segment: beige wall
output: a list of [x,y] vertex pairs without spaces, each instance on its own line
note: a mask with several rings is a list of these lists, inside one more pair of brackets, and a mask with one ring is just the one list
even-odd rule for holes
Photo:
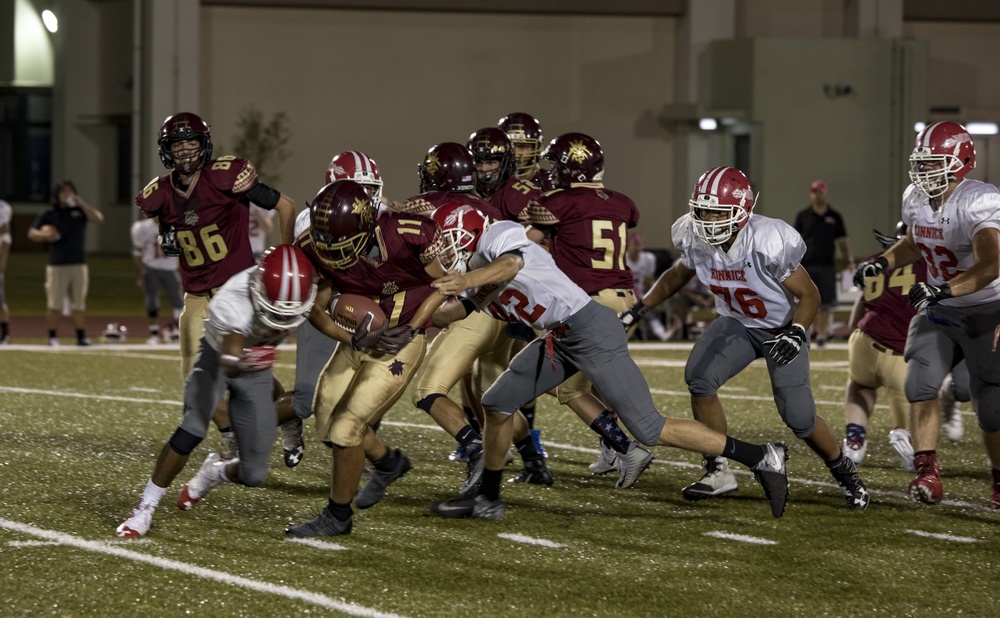
[[596,137],[606,150],[606,185],[627,192],[639,205],[643,219],[640,225],[652,246],[667,243],[672,217],[661,196],[670,195],[672,160],[670,136],[654,119],[656,111],[673,97],[677,19],[665,18],[559,17],[291,9],[277,10],[218,7],[202,8],[202,113],[212,125],[215,143],[230,147],[237,113],[252,103],[265,114],[286,111],[294,133],[279,188],[302,206],[320,188],[327,161],[342,150],[362,149],[375,158],[382,170],[386,195],[398,200],[418,192],[416,169],[428,147],[443,141],[465,141],[471,133],[513,111],[529,111],[541,120],[547,140],[567,131],[583,131]]

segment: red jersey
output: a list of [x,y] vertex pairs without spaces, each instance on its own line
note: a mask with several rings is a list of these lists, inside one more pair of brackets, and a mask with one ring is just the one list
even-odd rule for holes
[[[295,242],[313,262],[319,273],[333,282],[337,292],[365,295],[376,299],[388,319],[390,327],[409,323],[422,303],[433,291],[429,284],[434,280],[425,270],[426,265],[438,257],[445,247],[441,231],[433,220],[425,216],[388,211],[379,216],[375,236],[378,250],[361,257],[357,263],[345,270],[330,269],[318,258],[312,248],[309,230],[302,233]],[[431,326],[429,319],[422,327]]]
[[635,226],[639,217],[637,208],[632,200],[623,194],[599,186],[585,185],[549,192],[529,204],[522,216],[534,226],[552,231],[549,249],[557,266],[574,282],[591,295],[605,289],[633,289],[633,276],[625,260],[627,229]]
[[429,217],[432,212],[446,203],[457,202],[477,208],[486,215],[495,220],[500,218],[500,213],[490,202],[469,193],[446,191],[429,191],[407,199],[399,208],[397,212],[418,214]]
[[249,235],[249,204],[241,200],[241,195],[258,183],[257,173],[250,161],[230,156],[224,156],[207,162],[195,175],[190,185],[183,191],[172,183],[171,172],[160,176],[149,183],[135,198],[135,203],[147,217],[159,217],[161,221],[174,227],[182,254],[180,261],[183,290],[190,293],[203,293],[221,286],[234,275],[254,264]]
[[500,218],[519,222],[519,217],[531,201],[541,197],[543,191],[529,180],[520,180],[515,177],[511,179],[497,190],[489,199],[490,203],[500,212]]
[[907,294],[912,285],[926,281],[927,269],[925,260],[918,260],[914,264],[890,271],[885,271],[878,277],[867,279],[861,302],[866,312],[857,325],[860,330],[882,345],[898,353],[903,354],[909,323],[916,312],[909,303]]

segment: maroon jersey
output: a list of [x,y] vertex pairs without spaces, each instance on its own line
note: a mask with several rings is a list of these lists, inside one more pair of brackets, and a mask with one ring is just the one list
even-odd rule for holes
[[633,277],[625,259],[627,229],[636,226],[639,214],[634,202],[624,194],[598,186],[589,185],[572,187],[547,193],[529,204],[522,217],[533,225],[551,234],[549,249],[556,264],[571,280],[592,296],[604,289],[632,289]]
[[191,184],[183,191],[172,183],[171,173],[164,174],[150,182],[135,198],[135,202],[147,217],[159,217],[161,221],[175,227],[182,254],[180,261],[183,290],[190,293],[203,293],[221,286],[234,275],[254,264],[249,237],[249,204],[241,200],[241,195],[258,183],[257,173],[250,161],[230,156],[208,161],[195,175]]
[[[445,247],[441,230],[432,219],[419,215],[387,211],[379,216],[375,236],[378,249],[362,257],[356,264],[345,270],[338,270],[327,267],[316,255],[311,246],[311,238],[308,231],[302,233],[295,242],[313,262],[321,274],[332,281],[337,292],[365,295],[376,299],[388,319],[390,327],[410,322],[420,305],[433,291],[429,284],[433,279],[425,270],[426,265],[438,257]],[[429,321],[423,327],[431,326]]]
[[531,201],[541,197],[543,191],[529,180],[520,180],[515,177],[511,179],[497,190],[489,199],[490,203],[500,212],[500,217],[507,220],[518,221],[521,214]]
[[494,220],[500,218],[500,212],[489,202],[469,193],[446,191],[430,191],[410,198],[397,207],[397,212],[418,214],[429,217],[432,212],[446,203],[457,202],[476,208]]
[[882,345],[900,354],[904,351],[909,323],[915,312],[909,303],[907,294],[912,285],[926,281],[927,269],[925,260],[918,260],[914,264],[890,271],[885,271],[878,277],[867,279],[861,302],[866,312],[857,325],[860,330]]

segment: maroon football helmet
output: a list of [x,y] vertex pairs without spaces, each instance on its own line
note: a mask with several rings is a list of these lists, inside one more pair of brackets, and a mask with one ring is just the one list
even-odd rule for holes
[[[695,234],[714,246],[723,244],[746,225],[752,215],[755,199],[750,183],[742,171],[732,167],[717,167],[703,173],[696,183],[689,204],[691,217]],[[721,212],[721,217],[715,218]]]
[[[186,112],[182,112],[166,118],[161,127],[158,140],[158,152],[162,163],[169,169],[176,169],[185,174],[190,174],[199,169],[211,159],[213,146],[209,127],[202,118],[195,114]],[[186,140],[197,140],[201,146],[197,151],[178,160],[171,151],[171,145],[177,142]]]
[[[946,192],[951,180],[962,180],[976,165],[976,155],[973,141],[970,135],[962,125],[952,122],[943,121],[929,124],[917,135],[914,148],[909,158],[911,182],[922,192],[930,198],[940,197]],[[940,164],[928,169],[928,164]]]
[[448,270],[453,270],[459,273],[467,272],[468,261],[477,247],[479,239],[489,226],[490,222],[488,216],[472,206],[457,201],[446,203],[436,209],[430,216],[441,227],[445,248],[441,256],[454,256],[454,261],[448,265],[443,265]]
[[290,330],[299,326],[307,317],[314,303],[317,293],[315,270],[306,255],[297,246],[284,244],[269,248],[262,256],[256,270],[252,273],[250,284],[251,297],[256,315],[263,324],[275,330]]
[[602,147],[594,138],[582,133],[568,133],[559,136],[551,141],[541,156],[541,166],[546,168],[550,165],[556,185],[563,188],[569,187],[571,183],[598,183],[602,181],[604,168],[604,155]]
[[537,162],[542,149],[543,139],[543,132],[539,121],[529,113],[515,112],[500,119],[497,126],[507,134],[515,148],[516,156],[517,177],[524,179],[528,178],[532,169]]
[[325,186],[318,192],[310,205],[310,233],[313,248],[316,254],[328,267],[339,270],[346,269],[355,264],[368,248],[377,224],[377,209],[364,186],[352,180],[337,180]]
[[367,187],[369,192],[376,207],[381,203],[383,183],[376,162],[363,152],[357,151],[347,151],[333,157],[328,166],[325,179],[326,183],[330,183],[336,180],[345,179],[353,180]]
[[497,127],[485,127],[470,135],[467,145],[474,156],[476,164],[486,161],[497,161],[500,167],[493,171],[484,172],[478,167],[476,185],[481,195],[489,196],[496,192],[500,187],[510,179],[514,172],[514,148],[506,133]]
[[476,182],[475,160],[473,155],[466,146],[454,142],[445,142],[433,146],[427,153],[423,161],[418,167],[418,173],[421,183],[419,192],[438,191],[472,192],[475,188]]

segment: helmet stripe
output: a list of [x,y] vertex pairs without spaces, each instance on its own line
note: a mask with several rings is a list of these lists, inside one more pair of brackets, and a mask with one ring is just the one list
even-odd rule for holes
[[299,263],[290,247],[287,252],[291,265],[291,281],[292,289],[290,298],[286,298],[286,300],[297,300],[302,298],[301,285],[301,279],[299,269]]

